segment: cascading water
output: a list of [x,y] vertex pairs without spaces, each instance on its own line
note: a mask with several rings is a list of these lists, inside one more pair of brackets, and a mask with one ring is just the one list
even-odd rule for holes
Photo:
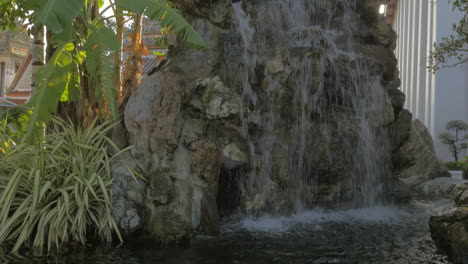
[[[347,206],[371,206],[383,202],[383,181],[390,176],[390,144],[386,129],[378,123],[387,118],[381,108],[388,106],[388,100],[381,83],[381,75],[376,71],[377,65],[358,52],[359,47],[353,37],[359,29],[356,23],[357,0],[267,0],[263,1],[242,1],[233,4],[234,17],[237,21],[237,41],[227,41],[225,49],[228,76],[222,76],[236,85],[242,95],[243,111],[241,115],[243,134],[248,143],[251,160],[251,170],[244,176],[239,188],[245,198],[244,208],[248,210],[282,213],[296,211],[318,206],[342,207]],[[253,124],[260,133],[250,133]],[[257,10],[250,14],[247,10]]]

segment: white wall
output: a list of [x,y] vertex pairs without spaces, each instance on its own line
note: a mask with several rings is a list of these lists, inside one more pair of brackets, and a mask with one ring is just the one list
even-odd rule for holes
[[2,73],[4,73],[4,76],[0,76],[1,79],[2,77],[2,80],[1,85],[4,87],[0,87],[0,96],[2,96],[13,80],[14,79],[15,71],[14,73],[15,67],[15,61],[9,56],[2,56],[4,57],[0,57],[0,62],[4,63],[4,68]]
[[400,0],[397,9],[394,27],[399,36],[397,43],[396,55],[399,61],[400,77],[402,81],[401,90],[407,95],[405,107],[413,113],[413,117],[419,119],[425,123],[434,139],[437,153],[442,160],[451,160],[451,156],[446,146],[438,141],[438,135],[445,131],[445,125],[448,121],[457,119],[468,121],[468,68],[443,68],[434,75],[427,70],[427,57],[433,46],[434,42],[448,36],[452,33],[452,25],[460,20],[461,14],[452,11],[452,7],[447,0]]

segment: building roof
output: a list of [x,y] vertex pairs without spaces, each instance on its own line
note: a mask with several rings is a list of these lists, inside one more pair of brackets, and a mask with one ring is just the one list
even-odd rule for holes
[[3,97],[0,97],[0,107],[12,107],[17,106],[17,104]]
[[[153,21],[149,19],[145,18],[143,21],[142,36],[142,41],[148,51],[148,55],[144,55],[141,57],[143,61],[141,66],[143,74],[147,74],[153,70],[159,63],[158,56],[155,55],[154,52],[167,53],[167,47],[158,45],[156,38],[162,36],[161,27],[157,21]],[[129,36],[123,40],[123,46],[132,46],[132,40]],[[121,69],[125,72],[125,63]],[[125,51],[123,56],[124,62],[126,58]]]
[[25,30],[15,30],[13,31],[0,32],[0,54],[17,55],[15,56],[25,57],[28,55],[31,48],[32,40],[29,36]]
[[6,94],[5,99],[18,105],[20,105],[24,104],[28,102],[32,94],[32,90],[28,91],[16,91],[10,92]]

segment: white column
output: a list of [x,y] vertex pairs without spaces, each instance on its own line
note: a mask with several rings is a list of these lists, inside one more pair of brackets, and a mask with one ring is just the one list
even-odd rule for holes
[[[432,135],[436,135],[436,130],[435,125],[436,127],[435,117],[436,117],[435,113],[436,109],[435,98],[436,75],[432,74],[431,75],[431,84],[430,88],[431,92],[431,117],[430,131]],[[432,28],[430,43],[431,43],[431,47],[430,51],[434,50],[433,49],[433,44],[435,41],[437,37],[437,5],[436,0],[431,0],[432,20],[431,26]]]
[[427,76],[428,72],[427,65],[427,53],[428,33],[427,26],[428,28],[428,21],[429,13],[428,15],[429,7],[429,1],[425,0],[421,0],[419,21],[420,25],[419,38],[420,38],[419,53],[419,62],[418,85],[420,94],[419,95],[419,112],[420,110],[419,118],[423,121],[426,125],[428,121],[427,102],[427,93],[428,88],[427,83]]
[[406,97],[405,108],[409,109],[408,91],[407,78],[408,78],[407,73],[408,58],[409,52],[408,53],[409,48],[408,44],[409,44],[408,40],[409,36],[408,20],[409,14],[409,1],[405,0],[402,0],[403,7],[403,19],[404,17],[403,23],[404,25],[402,33],[403,39],[402,48],[403,46],[401,74],[403,91],[405,93]]
[[413,76],[412,80],[413,98],[412,105],[413,103],[413,112],[415,118],[420,119],[419,103],[420,99],[419,97],[420,93],[419,91],[423,88],[419,86],[419,70],[421,66],[419,52],[420,54],[420,26],[421,26],[419,22],[420,18],[420,0],[413,0],[414,15],[413,18],[413,36],[414,40],[413,49],[412,60],[413,58],[411,75]]
[[407,72],[407,84],[409,92],[408,93],[408,103],[409,109],[413,114],[415,111],[415,93],[416,87],[413,86],[415,76],[413,74],[414,63],[415,45],[416,47],[415,40],[415,12],[416,14],[415,0],[410,0],[409,10],[410,8],[409,17],[409,36],[408,34],[409,40],[409,50],[410,52],[408,57]]
[[[425,111],[426,115],[426,124],[429,130],[431,130],[432,118],[433,118],[432,113],[432,102],[431,98],[432,94],[432,72],[426,75],[426,107]],[[428,14],[426,24],[427,22],[427,46],[426,55],[428,58],[432,49],[433,43],[433,20],[434,18],[432,10],[433,10],[433,5],[432,0],[428,0]],[[427,66],[427,60],[426,63]]]
[[[402,9],[403,4],[403,0],[399,2],[397,7],[398,19],[398,23],[399,25],[397,29],[398,38],[398,42],[397,46],[398,50],[399,50],[397,60],[398,58],[399,75],[401,80],[402,59],[403,49],[403,34],[402,36],[403,20],[404,16],[402,15],[403,13],[403,7]],[[403,88],[400,84],[400,89],[404,89]]]
[[[400,23],[399,22],[400,16],[398,10],[399,7],[397,6],[395,11],[394,18],[394,24],[392,26],[397,33],[399,32]],[[395,51],[395,55],[398,60],[398,64],[399,62],[399,57],[400,49],[398,44],[399,40],[399,36],[397,40],[397,45]]]

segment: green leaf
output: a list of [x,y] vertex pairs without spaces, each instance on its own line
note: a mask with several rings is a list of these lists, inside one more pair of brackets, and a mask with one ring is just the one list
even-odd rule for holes
[[130,0],[116,0],[115,3],[123,9],[129,11],[134,12],[141,15],[141,13],[142,15],[149,4],[150,1],[148,0],[134,0],[136,1]]
[[103,109],[108,108],[112,117],[116,120],[118,118],[117,95],[113,80],[114,71],[113,68],[113,54],[116,52],[120,52],[120,46],[116,36],[113,30],[102,25],[91,27],[91,33],[84,46],[88,58],[93,58],[91,59],[87,59],[85,64],[87,69],[90,74],[90,78],[93,84],[96,95],[100,99],[100,103]]
[[36,122],[49,121],[51,118],[51,113],[56,112],[58,104],[64,91],[71,81],[71,74],[73,67],[73,56],[71,53],[69,43],[63,43],[58,46],[56,51],[45,67],[37,73],[36,80],[37,85],[36,90],[28,104],[35,109],[34,110],[30,120],[28,131],[25,138],[27,140],[31,140],[37,131]]
[[83,7],[85,2],[84,0],[48,0],[46,4],[41,8],[39,10],[37,14],[37,23],[45,25],[48,29],[57,34],[62,32],[67,25],[71,25],[76,17],[79,15],[80,11]]

